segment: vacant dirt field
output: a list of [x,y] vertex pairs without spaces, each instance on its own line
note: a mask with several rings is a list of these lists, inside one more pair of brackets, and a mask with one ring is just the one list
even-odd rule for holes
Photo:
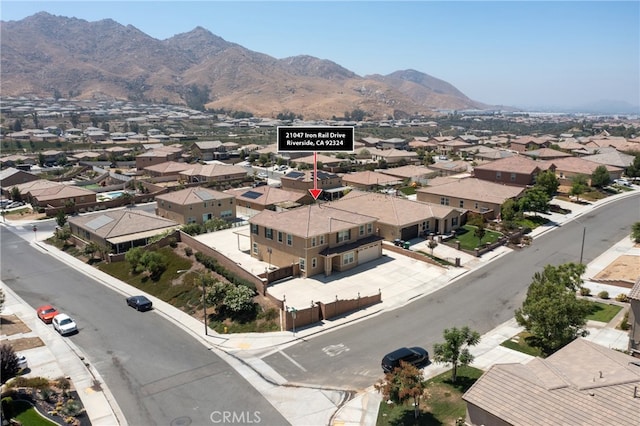
[[633,283],[637,280],[640,274],[640,256],[626,255],[621,255],[603,270],[594,276],[594,280],[608,280],[623,281]]
[[[5,336],[10,336],[23,333],[27,333],[31,331],[16,315],[5,315],[0,316],[1,334]],[[45,345],[39,337],[25,337],[27,338],[10,339],[2,339],[1,344],[7,343],[11,345],[16,353],[17,352]]]

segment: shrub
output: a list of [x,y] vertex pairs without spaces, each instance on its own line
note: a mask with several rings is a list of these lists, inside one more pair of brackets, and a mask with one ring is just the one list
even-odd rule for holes
[[82,411],[82,407],[80,403],[77,401],[73,400],[69,400],[64,406],[61,411],[66,415],[69,416],[77,416]]
[[188,255],[189,257],[193,255],[193,249],[190,247],[186,247],[184,250],[184,251],[187,257]]
[[590,296],[591,294],[590,289],[586,287],[580,287],[580,295],[583,296]]
[[631,327],[629,323],[629,311],[626,311],[624,315],[619,327],[621,330],[626,331],[630,329]]
[[26,387],[40,389],[44,388],[49,387],[49,379],[42,377],[27,377],[21,376],[16,378],[7,384],[10,387],[15,387],[13,388],[22,387]]
[[606,291],[601,291],[598,293],[598,297],[602,299],[609,299],[609,293]]
[[1,402],[1,406],[3,415],[3,418],[8,419],[12,418],[14,416],[13,409],[13,403],[12,405],[13,400],[11,396],[3,398],[2,398]]
[[2,344],[0,347],[0,377],[2,377],[2,383],[9,379],[16,376],[19,370],[18,363],[18,359],[16,355],[12,346],[8,344]]
[[628,295],[624,293],[619,293],[615,298],[615,300],[619,302],[623,302],[628,303],[629,301],[629,297]]
[[170,237],[168,241],[171,248],[176,248],[177,246],[177,239],[174,237]]
[[49,387],[45,387],[41,389],[40,388],[39,394],[40,398],[45,401],[50,401],[52,397],[56,394],[54,390]]

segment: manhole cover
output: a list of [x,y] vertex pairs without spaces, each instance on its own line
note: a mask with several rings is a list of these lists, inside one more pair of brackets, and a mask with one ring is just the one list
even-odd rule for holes
[[170,426],[186,426],[191,425],[192,421],[189,416],[183,416],[175,419],[171,421]]

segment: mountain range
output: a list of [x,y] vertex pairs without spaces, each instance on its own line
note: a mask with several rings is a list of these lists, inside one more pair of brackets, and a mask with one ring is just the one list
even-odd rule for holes
[[2,64],[0,86],[3,96],[28,96],[51,97],[55,94],[75,99],[110,100],[114,99],[186,104],[194,94],[205,95],[203,103],[209,108],[249,112],[257,116],[274,117],[281,113],[292,113],[310,120],[344,116],[346,112],[361,110],[373,118],[402,118],[418,115],[429,116],[437,109],[484,109],[490,106],[470,99],[449,83],[415,70],[404,70],[385,75],[360,76],[334,62],[305,55],[277,59],[225,40],[200,27],[164,40],[154,39],[131,25],[125,26],[109,19],[93,22],[41,12],[19,21],[2,21],[0,29],[0,59]]

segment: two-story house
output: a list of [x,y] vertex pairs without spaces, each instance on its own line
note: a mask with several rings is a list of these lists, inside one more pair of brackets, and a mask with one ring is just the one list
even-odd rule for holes
[[195,142],[192,147],[192,152],[194,157],[200,160],[205,161],[228,159],[228,155],[227,148],[225,144],[218,140],[216,141],[203,141]]
[[231,220],[236,218],[236,203],[233,195],[201,187],[193,187],[156,196],[156,215],[172,220],[181,224],[196,223],[202,224],[207,221],[216,218]]
[[334,271],[345,271],[372,260],[379,258],[382,254],[382,238],[375,233],[375,223],[377,218],[330,207],[323,205],[316,204],[291,210],[278,212],[265,210],[250,218],[251,256],[281,267],[297,265],[301,275],[307,277],[321,273],[329,275]]
[[548,169],[555,170],[554,164],[536,161],[521,155],[517,155],[499,159],[482,165],[476,166],[473,171],[475,177],[482,180],[504,184],[519,186],[535,185],[535,179],[538,173]]

